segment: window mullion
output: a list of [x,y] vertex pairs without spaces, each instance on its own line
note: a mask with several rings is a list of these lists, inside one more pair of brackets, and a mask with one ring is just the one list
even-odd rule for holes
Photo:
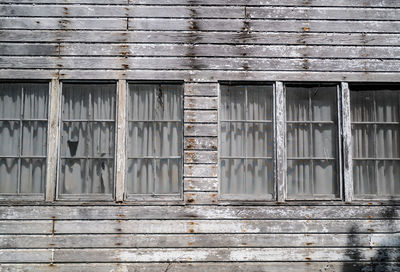
[[278,202],[284,202],[286,198],[286,189],[285,185],[286,179],[286,144],[285,119],[286,107],[285,94],[284,87],[282,82],[275,82],[274,103],[274,115],[275,129],[275,144],[274,144],[276,152],[276,165],[275,174],[277,185],[277,198]]
[[353,199],[353,182],[352,151],[351,119],[350,102],[350,94],[349,87],[347,82],[341,82],[342,115],[343,133],[342,137],[343,153],[343,170],[344,194],[344,198],[346,202],[351,202]]
[[48,135],[47,158],[46,185],[46,193],[45,197],[46,201],[54,201],[55,197],[57,174],[57,157],[53,154],[59,154],[58,150],[58,146],[60,134],[60,126],[59,117],[61,116],[60,109],[60,84],[59,79],[56,78],[51,80],[50,86],[48,118]]
[[127,85],[126,80],[119,80],[118,83],[117,95],[118,99],[117,107],[117,122],[116,153],[116,159],[115,166],[116,164],[115,189],[115,197],[117,202],[121,202],[124,201],[125,184],[125,180],[126,158],[126,131],[127,123],[126,112],[127,90]]

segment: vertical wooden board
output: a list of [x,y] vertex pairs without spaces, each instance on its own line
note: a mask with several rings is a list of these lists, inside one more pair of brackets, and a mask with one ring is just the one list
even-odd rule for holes
[[285,96],[284,86],[282,82],[275,82],[275,95],[274,99],[275,111],[275,133],[276,167],[276,171],[277,193],[277,198],[278,202],[284,202],[286,198],[286,176],[287,172],[286,161],[286,125],[285,121],[286,117]]
[[347,82],[342,82],[341,84],[342,102],[341,100],[342,105],[343,123],[343,158],[344,170],[343,168],[344,173],[343,177],[344,183],[344,196],[346,202],[351,202],[353,198],[353,187],[352,150],[352,138],[351,140],[352,135],[351,131],[350,100],[350,92],[349,87]]
[[126,107],[127,93],[127,85],[126,80],[118,80],[118,90],[117,123],[117,138],[116,145],[117,143],[116,154],[116,172],[115,179],[116,177],[115,185],[116,183],[115,192],[116,201],[120,202],[124,200],[125,184],[126,160],[126,135],[127,131],[126,126],[126,113],[127,105]]

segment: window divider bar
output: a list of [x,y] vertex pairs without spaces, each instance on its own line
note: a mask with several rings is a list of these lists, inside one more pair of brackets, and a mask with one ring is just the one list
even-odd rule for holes
[[126,113],[127,105],[126,107],[127,95],[127,84],[126,80],[119,80],[118,82],[117,95],[118,99],[117,116],[117,131],[115,163],[116,164],[115,187],[115,198],[117,202],[123,202],[124,200],[125,185],[126,155],[126,136],[127,126],[126,117]]
[[281,203],[285,201],[286,197],[286,174],[287,170],[286,155],[286,140],[285,133],[286,135],[285,119],[286,111],[285,92],[283,82],[276,82],[275,85],[274,106],[275,110],[275,131],[276,135],[275,139],[276,165],[276,171],[277,193],[277,201]]
[[343,155],[343,164],[344,192],[344,196],[345,202],[350,203],[353,199],[353,190],[352,155],[351,122],[350,99],[350,93],[349,86],[347,82],[341,82],[341,88],[342,96],[341,94],[342,104],[342,119],[343,129],[342,133]]
[[60,106],[60,83],[58,78],[54,78],[51,80],[50,87],[48,113],[48,135],[47,158],[46,183],[45,201],[51,202],[55,200],[55,196],[57,175],[57,165],[58,161],[57,156],[58,152],[60,132],[59,126]]

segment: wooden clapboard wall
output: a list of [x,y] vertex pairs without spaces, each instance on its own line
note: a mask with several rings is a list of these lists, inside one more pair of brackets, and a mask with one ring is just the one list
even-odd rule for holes
[[75,79],[184,80],[185,130],[184,202],[180,203],[28,203],[0,203],[0,271],[180,271],[400,271],[400,207],[398,203],[358,202],[347,204],[342,202],[245,203],[227,203],[218,200],[217,135],[218,81],[237,80],[249,81],[400,82],[400,1],[394,0],[0,0],[0,79]]

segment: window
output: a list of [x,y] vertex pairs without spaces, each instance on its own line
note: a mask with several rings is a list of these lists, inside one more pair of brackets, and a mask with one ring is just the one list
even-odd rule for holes
[[240,196],[246,199],[272,199],[275,193],[274,172],[274,149],[273,108],[273,85],[221,85],[220,98],[221,96],[220,129],[220,183],[221,193],[226,198],[240,198]]
[[289,199],[332,199],[339,198],[341,190],[339,179],[339,174],[340,170],[338,156],[338,89],[337,85],[328,86],[326,85],[286,85],[286,115],[287,147],[287,195]]
[[127,195],[133,197],[143,195],[150,195],[154,196],[167,195],[178,195],[181,193],[182,181],[182,160],[183,138],[183,116],[182,93],[182,86],[179,84],[168,83],[158,84],[145,83],[141,84],[135,83],[128,83],[128,104],[127,160]]
[[386,198],[400,195],[400,117],[400,90],[398,86],[366,85],[350,85],[351,111],[352,148],[353,164],[353,173],[354,195],[358,198]]
[[114,168],[115,138],[116,84],[110,83],[62,83],[62,90],[61,138],[60,148],[58,194],[60,198],[86,199],[101,198],[112,199],[112,194],[114,191]]
[[36,198],[43,199],[45,190],[46,178],[47,134],[47,130],[49,83],[12,83],[2,82],[0,85],[0,175],[1,179],[0,186],[0,194],[4,197],[9,196],[13,198],[20,196],[26,199]]

